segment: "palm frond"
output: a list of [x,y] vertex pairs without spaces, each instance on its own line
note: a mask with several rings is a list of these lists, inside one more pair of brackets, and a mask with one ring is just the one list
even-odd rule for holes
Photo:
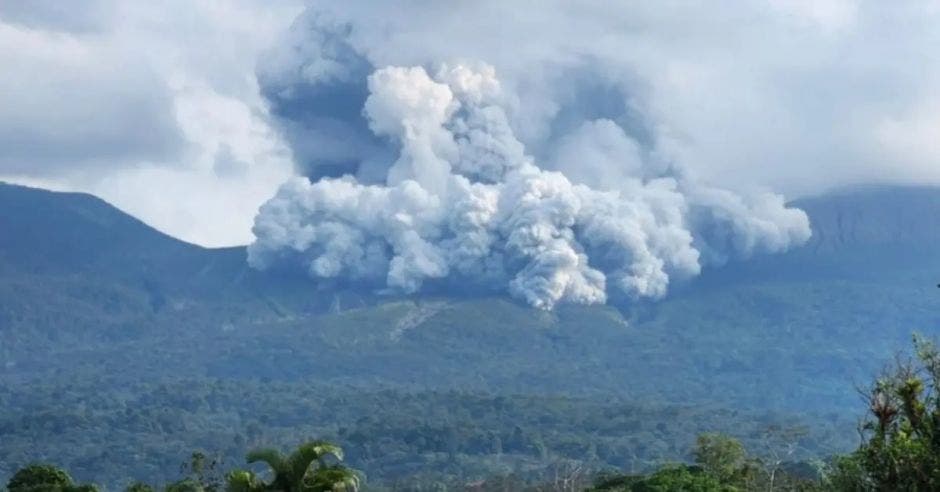
[[271,468],[275,475],[283,474],[289,470],[289,465],[281,452],[271,448],[263,448],[250,451],[246,457],[246,461],[250,464],[261,462],[265,463]]
[[330,454],[340,460],[343,458],[343,451],[339,446],[327,441],[319,440],[315,440],[300,445],[291,455],[289,459],[291,470],[292,478],[295,483],[303,480],[311,464],[315,461],[322,463],[324,458]]
[[344,456],[344,453],[341,447],[328,441],[322,440],[315,440],[303,444],[298,448],[297,453],[307,453],[311,452],[315,453],[318,460],[328,455],[332,455],[339,460],[343,460]]
[[330,465],[318,468],[312,477],[309,483],[311,492],[353,492],[358,491],[361,484],[361,480],[358,474],[353,470],[340,465]]
[[264,485],[258,477],[253,472],[245,470],[234,470],[226,475],[226,492],[258,492],[264,489]]

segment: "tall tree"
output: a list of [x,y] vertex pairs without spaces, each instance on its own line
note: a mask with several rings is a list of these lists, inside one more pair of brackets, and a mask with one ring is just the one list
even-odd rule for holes
[[7,484],[7,492],[96,492],[97,488],[92,485],[75,485],[69,473],[55,466],[47,464],[31,464],[17,471],[10,479]]
[[288,456],[277,450],[269,448],[254,450],[247,455],[248,463],[266,463],[270,468],[274,477],[267,484],[250,471],[238,470],[231,472],[228,476],[228,487],[231,492],[277,491],[282,492],[308,492],[353,491],[358,490],[360,483],[359,476],[352,470],[337,463],[329,464],[327,459],[331,457],[336,461],[343,460],[343,452],[340,447],[327,441],[315,440],[301,445]]

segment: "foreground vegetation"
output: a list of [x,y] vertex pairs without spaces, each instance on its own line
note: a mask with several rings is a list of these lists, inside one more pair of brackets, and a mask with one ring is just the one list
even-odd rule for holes
[[867,417],[860,428],[864,440],[857,450],[849,455],[834,458],[829,464],[809,468],[802,464],[786,466],[784,461],[776,459],[768,461],[748,457],[739,443],[719,436],[700,436],[695,455],[695,464],[667,466],[647,476],[620,476],[600,482],[594,490],[620,491],[691,490],[703,491],[772,490],[895,491],[940,491],[940,352],[933,343],[915,337],[916,360],[900,360],[864,393],[868,402]]
[[712,431],[733,435],[757,455],[783,454],[792,446],[794,461],[852,449],[854,423],[850,418],[834,419],[827,425],[805,425],[805,419],[711,406],[682,406],[558,396],[499,395],[450,391],[413,391],[391,388],[380,390],[328,385],[245,380],[238,382],[196,378],[112,388],[108,379],[75,378],[61,383],[35,384],[0,393],[0,459],[0,476],[4,480],[29,462],[52,461],[70,471],[80,481],[93,481],[114,490],[136,480],[159,484],[174,482],[180,463],[196,448],[227,469],[243,463],[246,449],[269,446],[288,448],[307,438],[321,437],[342,444],[348,464],[368,474],[370,486],[408,489],[422,484],[449,486],[502,476],[535,483],[576,462],[586,474],[613,469],[639,473],[671,460],[691,458],[689,448],[700,433]]
[[933,272],[940,270],[940,223],[918,220],[940,213],[938,190],[871,190],[798,203],[811,217],[815,235],[809,246],[783,254],[707,270],[692,283],[674,285],[670,296],[657,303],[612,302],[610,306],[562,306],[547,314],[495,297],[431,290],[417,297],[387,296],[311,281],[299,272],[257,272],[247,267],[244,248],[208,250],[168,238],[93,197],[0,186],[0,343],[0,485],[30,462],[53,462],[70,471],[77,483],[93,482],[116,491],[138,479],[161,487],[178,479],[178,464],[196,448],[225,470],[243,465],[245,450],[267,445],[287,449],[315,435],[344,445],[348,465],[367,473],[369,488],[426,488],[501,480],[508,484],[554,482],[556,476],[590,476],[611,469],[636,476],[670,461],[694,462],[690,449],[699,434],[713,430],[739,440],[750,456],[765,460],[793,449],[789,462],[843,454],[857,447],[854,382],[867,381],[893,349],[904,345],[911,326],[936,326],[940,300],[933,287]]
[[[500,298],[465,296],[443,291],[411,298],[388,297],[318,284],[285,271],[263,274],[246,267],[244,248],[207,250],[166,237],[93,197],[0,186],[0,356],[0,486],[31,462],[52,462],[71,472],[75,484],[93,483],[119,491],[138,479],[161,489],[179,480],[179,463],[200,447],[203,467],[230,470],[244,465],[245,450],[266,446],[288,449],[315,435],[343,445],[348,466],[362,471],[367,489],[437,490],[470,484],[495,490],[521,490],[534,484],[586,488],[605,472],[618,470],[621,485],[653,478],[665,461],[681,461],[660,474],[703,477],[693,449],[698,435],[711,430],[738,439],[759,479],[782,456],[773,486],[779,488],[782,473],[824,470],[810,482],[842,476],[847,487],[871,488],[910,476],[930,476],[929,468],[899,450],[926,448],[922,439],[896,439],[902,423],[888,418],[882,443],[837,461],[811,465],[809,458],[842,455],[857,447],[854,382],[868,380],[892,349],[905,345],[911,326],[936,327],[940,303],[932,277],[940,268],[940,222],[919,220],[940,213],[940,194],[934,189],[868,190],[797,203],[810,214],[815,233],[811,245],[786,253],[711,270],[658,303],[598,307],[563,306],[551,313],[536,312]],[[886,446],[898,457],[879,479],[862,473]],[[865,430],[868,444],[878,427]]]
[[[217,463],[200,453],[194,453],[184,468],[187,476],[164,487],[166,492],[209,492],[225,490],[231,492],[263,492],[267,491],[300,492],[354,491],[359,489],[361,480],[357,472],[342,465],[343,449],[327,441],[312,441],[303,444],[290,454],[285,456],[275,449],[258,449],[248,454],[247,459],[248,464],[263,463],[269,467],[270,479],[266,481],[252,470],[236,469],[220,475],[217,469]],[[13,475],[7,485],[7,492],[97,492],[99,487],[89,484],[76,484],[67,472],[49,464],[32,464],[23,468]],[[126,492],[153,492],[154,488],[148,484],[137,482],[126,487]]]
[[[867,417],[859,429],[863,438],[862,444],[853,453],[823,461],[798,460],[798,453],[802,430],[770,428],[767,438],[779,444],[761,455],[750,455],[739,440],[719,434],[702,434],[697,438],[692,455],[692,464],[667,464],[645,475],[592,469],[583,461],[571,460],[559,462],[538,479],[510,474],[471,483],[451,484],[474,490],[517,490],[668,491],[677,490],[700,491],[826,490],[845,491],[923,491],[940,490],[940,352],[933,343],[915,337],[916,359],[901,359],[865,392],[868,404]],[[326,441],[318,440],[304,443],[287,456],[273,449],[258,449],[247,454],[247,464],[265,463],[270,469],[264,475],[249,469],[237,469],[218,475],[218,462],[199,452],[193,455],[184,478],[164,486],[166,492],[261,492],[265,491],[306,492],[359,490],[364,482],[363,475],[341,464],[344,454],[340,447]],[[78,484],[64,471],[49,464],[31,464],[18,470],[7,483],[8,492],[93,492],[97,487],[89,484]],[[413,482],[387,488],[418,490],[446,490],[448,485],[437,482]],[[127,487],[127,491],[142,492],[153,490],[148,484],[134,483]],[[503,446],[497,435],[492,445]]]

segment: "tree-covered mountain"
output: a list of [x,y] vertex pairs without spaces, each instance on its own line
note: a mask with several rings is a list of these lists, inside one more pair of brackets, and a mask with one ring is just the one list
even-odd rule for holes
[[[428,411],[428,435],[458,428],[505,426],[507,421],[458,402],[512,398],[505,405],[527,433],[561,405],[575,415],[592,415],[562,429],[547,422],[524,452],[534,460],[578,454],[582,449],[565,451],[564,438],[596,443],[595,423],[629,405],[669,409],[655,425],[638,424],[592,457],[609,466],[638,466],[651,461],[683,458],[675,443],[706,430],[754,432],[758,423],[797,419],[819,431],[804,448],[827,452],[855,444],[825,438],[835,426],[851,435],[852,420],[835,417],[858,409],[853,384],[868,381],[894,349],[905,348],[913,330],[936,336],[940,327],[940,251],[940,189],[887,187],[851,189],[797,202],[811,217],[815,234],[808,245],[782,255],[760,257],[708,269],[660,301],[611,306],[563,306],[552,312],[537,311],[503,298],[439,293],[405,297],[383,296],[311,281],[299,272],[257,272],[247,267],[244,248],[206,249],[168,237],[92,196],[0,185],[0,401],[6,409],[0,428],[0,476],[32,456],[45,456],[68,445],[51,435],[119,437],[100,453],[116,456],[135,445],[154,449],[166,460],[181,460],[184,447],[216,442],[224,452],[242,434],[247,425],[270,427],[277,442],[289,441],[294,428],[335,437],[357,435],[351,464],[384,477],[400,477],[421,470],[415,462],[401,461],[414,452],[385,457],[375,454],[380,443],[406,443],[440,458],[441,443],[408,433],[394,401],[441,407],[441,395],[459,392],[450,405],[468,410],[458,425]],[[525,461],[494,458],[492,435],[474,447],[450,440],[455,453],[478,458],[448,458],[446,470],[482,470]],[[673,421],[697,407],[734,410],[741,425],[717,429]],[[314,387],[321,400],[292,399],[290,410],[279,413],[268,399],[307,392]],[[104,464],[91,460],[70,468],[79,474]],[[301,423],[304,400],[317,409]],[[57,395],[68,395],[63,407],[56,407]],[[669,445],[650,445],[650,435]],[[39,412],[45,418],[22,425]],[[330,410],[358,418],[330,416]]]
[[[184,365],[205,374],[291,378],[310,373],[346,381],[376,381],[448,388],[474,386],[486,389],[613,393],[667,401],[714,397],[750,402],[755,408],[829,408],[854,402],[844,383],[868,377],[890,349],[903,346],[911,332],[937,330],[940,298],[934,286],[940,275],[940,223],[940,190],[924,188],[861,188],[797,202],[811,217],[815,234],[808,245],[783,255],[765,256],[706,270],[702,277],[678,286],[664,301],[620,306],[565,306],[553,312],[540,312],[501,298],[445,295],[390,297],[316,284],[299,272],[258,272],[246,266],[244,248],[206,249],[170,238],[90,195],[51,192],[3,184],[0,188],[0,290],[0,325],[7,373],[35,377],[37,368],[99,360],[128,342],[134,347],[180,345],[179,356],[186,360],[189,350],[223,347]],[[284,358],[274,354],[297,346],[312,357]],[[154,354],[154,365],[170,372],[178,366],[165,367],[165,354]],[[51,351],[59,355],[52,361],[42,359]],[[132,355],[141,364],[148,357]]]

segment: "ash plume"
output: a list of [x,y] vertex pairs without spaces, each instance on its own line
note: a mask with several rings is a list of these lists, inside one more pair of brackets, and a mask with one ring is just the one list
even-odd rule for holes
[[[671,281],[698,275],[704,265],[780,251],[807,241],[811,234],[807,215],[788,206],[781,196],[766,192],[740,193],[698,181],[660,147],[654,124],[644,118],[642,107],[621,97],[618,105],[602,104],[625,91],[624,80],[590,79],[593,62],[577,61],[578,77],[550,78],[523,95],[519,89],[537,83],[515,72],[506,86],[494,66],[479,62],[433,60],[416,64],[379,64],[367,47],[356,46],[354,25],[317,12],[307,12],[259,70],[259,80],[298,163],[298,172],[259,210],[253,230],[256,240],[249,248],[249,263],[259,269],[297,265],[314,277],[343,279],[384,291],[415,293],[430,283],[504,291],[536,308],[551,309],[559,303],[604,303],[614,291],[633,298],[660,298],[667,293]],[[524,107],[533,101],[533,92],[545,100],[543,111]],[[594,98],[599,86],[607,99]]]

